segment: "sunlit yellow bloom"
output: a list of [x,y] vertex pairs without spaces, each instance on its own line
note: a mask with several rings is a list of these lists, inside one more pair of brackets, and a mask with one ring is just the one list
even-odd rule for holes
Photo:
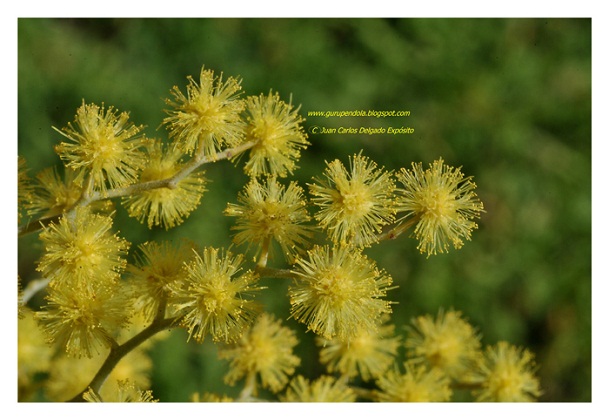
[[44,247],[44,253],[38,264],[37,270],[51,280],[51,284],[69,282],[73,285],[77,283],[106,282],[116,281],[126,264],[125,256],[130,244],[125,240],[112,233],[112,219],[107,216],[92,214],[85,209],[79,209],[76,213],[74,220],[70,220],[66,217],[62,217],[58,223],[52,223],[41,232],[40,237]]
[[327,168],[324,172],[325,179],[313,179],[317,182],[309,185],[313,203],[320,207],[315,217],[323,228],[327,229],[330,238],[336,243],[365,247],[377,242],[377,236],[385,225],[394,221],[395,210],[393,192],[395,185],[390,173],[378,168],[377,164],[361,154],[350,157],[350,167],[349,172],[338,159],[327,164]]
[[355,402],[356,398],[355,392],[344,383],[336,378],[329,376],[323,376],[312,382],[300,375],[291,381],[285,395],[280,397],[280,400],[284,402]]
[[312,236],[311,228],[302,224],[310,220],[303,195],[303,190],[293,181],[287,188],[279,183],[275,178],[268,178],[263,182],[253,179],[246,186],[244,192],[240,193],[238,197],[239,204],[228,204],[225,215],[237,217],[237,222],[233,229],[239,231],[233,239],[236,244],[248,243],[260,246],[264,243],[274,239],[281,247],[284,254],[291,260],[294,255],[302,251],[302,248]]
[[151,322],[156,315],[160,305],[170,303],[171,296],[171,286],[186,276],[185,262],[193,258],[193,244],[184,241],[175,245],[170,242],[147,242],[139,246],[140,252],[136,257],[136,262],[127,269],[131,277],[130,284],[134,291],[134,306],[135,310],[144,314],[144,319]]
[[418,363],[423,363],[429,366],[438,368],[454,379],[463,380],[463,376],[473,367],[480,354],[480,343],[479,336],[476,331],[467,321],[463,319],[460,312],[450,311],[446,313],[440,311],[436,319],[429,315],[420,316],[413,320],[405,344],[411,361]]
[[296,366],[300,365],[300,358],[293,354],[293,349],[298,343],[295,332],[281,324],[281,320],[276,320],[271,314],[262,313],[252,327],[242,335],[240,339],[233,345],[220,350],[218,354],[220,358],[230,360],[229,371],[224,380],[230,385],[247,376],[255,375],[260,378],[261,386],[277,393],[286,385]]
[[[390,366],[396,357],[400,343],[400,338],[394,335],[395,326],[388,324],[384,324],[372,331],[363,329],[356,334],[348,341],[344,341],[337,339],[328,340],[318,337],[316,341],[321,348],[320,353],[320,361],[326,366],[329,373],[336,372],[351,378],[359,375],[365,381],[380,377]],[[388,316],[383,316],[384,321],[388,320]]]
[[251,324],[258,311],[258,304],[245,298],[261,288],[256,286],[257,276],[248,271],[236,278],[243,260],[242,254],[234,256],[230,253],[209,247],[204,249],[201,255],[195,251],[195,260],[186,266],[187,276],[184,280],[171,287],[176,301],[173,305],[179,313],[184,315],[181,325],[188,329],[189,338],[194,337],[197,342],[202,342],[208,332],[214,341],[232,342],[238,339],[246,328]]
[[382,314],[391,312],[390,302],[383,300],[392,281],[391,277],[384,272],[377,269],[375,262],[369,259],[358,250],[346,247],[321,247],[317,246],[308,252],[308,259],[298,259],[296,272],[299,276],[294,284],[289,289],[292,317],[307,325],[308,329],[327,339],[337,338],[341,340],[349,340],[362,331],[376,331],[377,323]]
[[[146,190],[124,198],[122,202],[131,217],[136,217],[141,223],[147,223],[148,227],[159,226],[169,229],[181,224],[199,204],[202,196],[206,190],[205,185],[204,171],[196,170],[176,181],[174,186]],[[140,182],[159,181],[169,179],[181,171],[184,165],[181,161],[183,153],[179,150],[170,148],[164,152],[162,142],[157,141],[148,145],[148,152],[150,160],[146,168],[142,170]]]
[[74,123],[69,123],[66,128],[57,131],[71,141],[69,143],[63,142],[56,146],[56,151],[68,167],[77,171],[76,180],[80,185],[87,175],[91,177],[94,188],[105,192],[108,186],[112,188],[121,187],[134,183],[137,179],[139,170],[146,165],[146,156],[141,148],[146,142],[145,138],[139,134],[143,127],[137,126],[130,122],[128,113],[124,112],[119,114],[112,106],[105,110],[104,104],[100,107],[94,104],[87,104],[83,102],[82,106],[78,108]]
[[69,356],[90,358],[94,355],[100,354],[102,350],[111,346],[113,342],[112,336],[116,330],[126,323],[131,314],[124,292],[117,283],[101,284],[96,283],[84,285],[64,283],[60,288],[49,287],[47,299],[48,303],[43,310],[36,313],[51,342],[55,343],[66,352]]
[[381,402],[446,402],[450,400],[452,396],[452,392],[449,379],[438,369],[434,369],[428,370],[424,365],[414,366],[405,363],[405,374],[395,370],[391,370],[386,373],[377,380],[377,384],[379,389],[376,393],[376,399]]
[[245,107],[245,102],[238,98],[241,88],[240,81],[230,76],[224,83],[221,76],[215,77],[213,71],[201,68],[199,84],[189,75],[186,97],[176,85],[171,91],[174,100],[167,99],[166,104],[172,107],[167,112],[169,116],[164,119],[163,123],[167,128],[170,136],[174,141],[175,147],[190,155],[194,151],[201,155],[213,157],[226,146],[233,147],[239,144],[243,140],[244,124],[240,115]]
[[249,153],[249,159],[244,169],[251,176],[258,176],[264,174],[282,177],[292,174],[296,166],[295,162],[299,159],[301,150],[306,148],[310,143],[306,140],[306,135],[302,126],[303,119],[298,113],[299,109],[294,109],[291,103],[286,103],[282,101],[277,93],[270,92],[268,96],[261,95],[247,98],[247,119],[246,140],[257,142]]
[[541,394],[539,382],[534,374],[535,366],[533,354],[526,349],[518,348],[506,342],[501,341],[494,346],[488,346],[474,376],[474,383],[479,385],[481,389],[472,392],[478,401],[505,402],[524,402],[535,401]]
[[412,170],[403,169],[396,175],[398,180],[404,185],[404,189],[397,189],[398,197],[398,211],[406,213],[401,219],[413,218],[416,223],[414,235],[419,242],[417,249],[429,256],[433,254],[448,252],[450,243],[456,249],[462,248],[464,238],[470,241],[472,230],[477,228],[477,224],[471,219],[479,218],[484,206],[475,193],[476,184],[471,181],[472,177],[464,177],[459,168],[454,168],[444,164],[442,158],[433,162],[428,169],[424,171],[421,163],[412,163]]

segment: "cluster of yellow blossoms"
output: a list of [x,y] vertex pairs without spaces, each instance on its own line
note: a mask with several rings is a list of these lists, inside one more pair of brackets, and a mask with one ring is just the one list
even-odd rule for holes
[[[36,372],[49,372],[45,398],[93,401],[154,401],[146,371],[151,362],[141,350],[146,340],[171,327],[184,327],[193,341],[202,342],[208,336],[220,344],[219,357],[229,361],[226,384],[245,383],[238,400],[245,401],[258,397],[260,388],[268,390],[281,401],[450,401],[454,384],[470,387],[474,398],[481,401],[529,401],[541,395],[533,370],[533,357],[529,352],[504,343],[481,350],[479,334],[455,311],[414,319],[406,339],[396,334],[390,319],[392,303],[386,296],[395,287],[392,277],[364,254],[364,250],[385,239],[392,239],[412,228],[420,252],[428,256],[459,248],[469,239],[483,208],[471,179],[438,158],[425,171],[419,162],[397,172],[387,171],[361,153],[349,157],[348,167],[338,159],[327,163],[325,171],[304,188],[293,182],[285,185],[281,180],[294,173],[301,151],[309,145],[298,110],[274,93],[241,99],[241,80],[202,69],[198,81],[189,76],[186,94],[174,86],[164,122],[169,140],[148,139],[124,112],[83,102],[73,122],[58,131],[66,139],[55,148],[64,165],[64,177],[55,169],[46,169],[30,180],[23,159],[19,163],[19,218],[35,218],[20,227],[20,235],[39,230],[43,253],[36,268],[46,283],[46,306],[21,311],[19,351],[20,397],[27,398]],[[130,243],[113,231],[114,199],[118,198],[130,216],[149,227],[175,228],[199,206],[207,186],[203,165],[226,159],[236,161],[246,155],[243,169],[251,180],[223,213],[235,219],[233,243],[247,246],[257,265],[247,268],[245,255],[185,241],[178,243],[152,241],[141,244],[129,259]],[[299,336],[288,324],[293,321],[315,334],[326,374],[313,380],[296,373],[302,359],[295,352]],[[260,277],[289,278],[290,319],[283,322],[265,311],[255,297],[267,287],[260,286]],[[66,376],[61,370],[82,357],[83,375]],[[290,269],[270,268],[276,244]],[[221,401],[233,399],[207,393],[192,400]],[[402,371],[396,366],[401,347],[408,355]],[[60,352],[48,351],[42,333]],[[357,380],[368,387],[354,387]]]

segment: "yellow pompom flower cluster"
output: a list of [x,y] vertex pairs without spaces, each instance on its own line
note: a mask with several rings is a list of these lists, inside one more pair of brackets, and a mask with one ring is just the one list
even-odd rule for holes
[[360,247],[366,247],[378,241],[377,237],[383,227],[394,221],[395,209],[393,194],[395,185],[390,173],[378,168],[377,164],[360,153],[350,158],[350,167],[349,171],[338,159],[328,163],[324,173],[325,179],[316,178],[314,183],[309,185],[309,191],[313,197],[311,201],[321,209],[314,215],[320,226],[327,230],[330,237],[335,244],[349,244]]
[[294,284],[289,289],[291,308],[291,316],[300,322],[305,323],[308,329],[327,339],[337,337],[342,340],[349,340],[362,331],[376,331],[377,322],[383,314],[391,312],[390,302],[383,300],[392,282],[391,277],[383,271],[377,269],[376,264],[365,256],[356,248],[342,247],[317,246],[308,252],[308,259],[300,259],[296,262],[298,275]]
[[[395,327],[391,324],[383,323],[375,330],[362,329],[346,342],[337,338],[329,340],[317,337],[316,341],[320,349],[320,362],[325,365],[329,373],[339,373],[344,376],[351,378],[359,376],[365,381],[378,378],[390,367],[397,355],[401,339],[394,334]],[[385,314],[380,321],[387,321],[389,317]]]
[[[472,219],[479,218],[484,206],[474,191],[476,186],[469,177],[465,177],[459,170],[444,164],[442,159],[434,161],[428,170],[423,171],[421,163],[412,163],[412,170],[401,169],[395,176],[402,187],[396,188],[392,173],[386,171],[361,153],[351,157],[349,171],[338,159],[328,163],[323,178],[314,178],[315,182],[308,185],[312,203],[320,208],[314,216],[320,226],[326,230],[330,239],[337,244],[348,244],[359,247],[368,247],[382,239],[393,239],[411,226],[415,225],[414,236],[419,242],[417,249],[428,256],[448,252],[450,243],[456,249],[462,248],[464,239],[471,240],[471,232],[478,226]],[[396,221],[397,214],[399,224],[383,234],[383,229]]]
[[412,325],[408,328],[409,334],[405,342],[410,365],[414,368],[422,367],[443,376],[453,383],[472,389],[472,396],[478,401],[510,402],[527,401],[535,401],[541,394],[539,382],[534,374],[535,368],[532,352],[514,346],[505,342],[501,342],[494,346],[488,346],[484,352],[481,350],[480,335],[462,316],[460,312],[452,311],[445,312],[440,310],[435,320],[431,315],[420,316],[412,320]]
[[[41,213],[45,217],[49,217],[62,214],[71,209],[81,197],[84,187],[75,182],[77,172],[66,167],[63,180],[55,167],[42,170],[36,177],[35,194],[33,195],[29,209],[29,214]],[[111,202],[107,201],[94,203],[92,209],[103,211],[112,209]]]
[[293,182],[286,187],[280,183],[273,177],[261,182],[253,178],[246,186],[244,192],[240,193],[238,197],[239,204],[233,204],[229,203],[225,211],[225,215],[237,217],[237,222],[233,229],[239,231],[233,239],[236,244],[248,243],[257,244],[261,247],[268,246],[271,240],[275,240],[281,247],[284,255],[290,260],[297,254],[302,252],[302,248],[312,236],[311,228],[303,224],[310,220],[307,210],[302,188]]
[[479,385],[480,389],[473,392],[478,401],[509,402],[526,402],[535,401],[541,394],[538,378],[534,376],[535,367],[533,354],[529,351],[512,345],[504,341],[502,341],[493,346],[488,346],[478,366],[472,382]]
[[464,177],[459,168],[454,168],[444,164],[443,160],[439,159],[433,162],[428,169],[424,171],[421,163],[412,163],[412,170],[402,169],[396,176],[403,187],[396,190],[398,194],[398,211],[407,213],[402,218],[413,217],[416,223],[414,235],[419,242],[417,249],[429,256],[433,254],[448,252],[450,243],[456,250],[463,246],[463,239],[471,240],[471,231],[478,226],[472,219],[478,218],[483,210],[483,205],[474,191],[476,185],[471,181],[471,177]]
[[377,401],[382,402],[448,402],[451,398],[452,392],[448,378],[440,371],[434,368],[430,370],[426,367],[421,365],[417,366],[413,366],[407,362],[404,364],[405,372],[403,373],[396,369],[391,370],[377,380],[379,390],[375,393]]
[[111,347],[114,341],[112,337],[116,330],[126,324],[131,313],[126,311],[128,301],[125,292],[119,283],[110,283],[106,285],[94,282],[90,285],[79,285],[69,284],[50,288],[47,298],[48,303],[43,311],[37,312],[38,318],[49,335],[50,341],[65,349],[67,354],[74,357],[85,357],[89,358],[96,354],[100,354],[103,349]]
[[62,217],[59,222],[50,224],[40,235],[45,251],[36,269],[51,280],[51,284],[67,282],[77,287],[92,283],[108,283],[117,280],[126,263],[125,257],[130,244],[125,240],[112,233],[112,217],[92,214],[86,209],[79,209],[72,220],[68,217]]
[[167,111],[169,116],[162,121],[167,128],[170,136],[174,141],[174,147],[186,153],[209,157],[213,160],[218,152],[225,147],[233,147],[239,144],[243,139],[245,125],[240,115],[245,107],[245,102],[238,97],[241,89],[241,81],[230,76],[226,81],[222,81],[222,75],[216,77],[213,71],[202,68],[200,73],[199,84],[189,75],[186,95],[184,95],[176,85],[172,90],[173,100],[167,99],[166,104],[172,107]]
[[146,165],[146,156],[141,148],[146,144],[147,140],[139,134],[143,127],[135,125],[129,121],[129,115],[124,112],[119,114],[112,106],[107,109],[102,105],[87,104],[83,102],[82,106],[78,108],[74,123],[61,130],[56,130],[71,142],[61,142],[56,148],[57,154],[66,162],[66,166],[77,171],[75,181],[81,185],[86,176],[90,178],[94,188],[103,192],[110,188],[122,187],[134,183],[137,179],[139,170]]
[[246,386],[253,387],[252,395],[256,395],[256,380],[259,376],[262,387],[277,393],[284,388],[295,369],[300,363],[300,358],[293,353],[293,349],[298,343],[295,333],[287,327],[283,326],[281,320],[277,320],[270,314],[262,313],[251,328],[243,334],[239,340],[233,345],[220,350],[219,355],[220,359],[230,359],[229,371],[224,380],[230,385],[245,377],[249,382]]
[[246,140],[255,142],[249,153],[249,159],[244,168],[245,172],[252,177],[267,175],[285,177],[296,169],[295,161],[300,158],[300,150],[304,149],[310,144],[307,140],[302,125],[303,119],[298,113],[299,109],[294,109],[292,105],[281,100],[278,94],[270,92],[268,96],[252,96],[247,99],[247,119]]
[[479,358],[480,354],[480,338],[476,331],[467,321],[463,319],[460,312],[452,311],[444,313],[441,309],[435,320],[430,315],[420,316],[412,321],[412,325],[409,329],[410,333],[405,343],[410,358],[413,362],[425,364],[430,367],[434,367],[441,370],[453,379],[464,380],[464,375],[471,370]]
[[111,232],[112,222],[111,217],[92,214],[86,209],[79,209],[75,214],[73,219],[66,217],[61,218],[58,223],[51,224],[39,235],[46,250],[37,268],[50,281],[47,298],[48,305],[37,314],[49,336],[50,341],[56,342],[65,349],[69,355],[91,357],[93,352],[99,353],[102,348],[109,347],[112,342],[111,337],[115,330],[126,322],[130,315],[126,308],[126,296],[119,281],[120,274],[126,265],[125,256],[130,243]]
[[237,277],[243,261],[243,255],[236,255],[211,247],[206,247],[200,255],[195,249],[194,260],[186,266],[186,278],[171,287],[175,302],[173,306],[177,312],[183,316],[181,323],[183,327],[187,328],[190,338],[194,337],[197,342],[202,342],[207,334],[211,335],[214,341],[232,342],[238,339],[246,328],[251,324],[258,312],[258,304],[246,297],[261,288],[255,285],[258,278],[251,270]]
[[[167,230],[181,224],[199,204],[203,194],[206,190],[205,185],[204,171],[195,170],[175,181],[171,186],[146,190],[123,198],[123,204],[131,217],[138,219],[142,223],[147,223],[148,227],[161,226]],[[173,148],[164,148],[161,141],[153,141],[147,147],[149,163],[143,170],[140,178],[141,182],[159,181],[173,178],[177,174],[181,172],[184,166],[181,160],[183,154],[180,150]]]
[[[185,94],[174,86],[163,123],[169,134],[168,142],[146,138],[125,112],[82,102],[74,121],[58,132],[68,139],[55,148],[65,165],[63,179],[54,168],[39,172],[35,187],[27,176],[24,161],[19,161],[19,212],[43,215],[19,231],[26,233],[42,227],[40,238],[44,250],[36,269],[49,281],[43,308],[34,315],[49,342],[64,351],[51,367],[48,354],[38,350],[39,338],[33,330],[31,344],[20,338],[20,369],[48,373],[49,383],[45,391],[48,398],[94,401],[153,401],[148,370],[152,366],[141,344],[157,333],[178,325],[188,330],[188,340],[222,342],[217,355],[230,364],[224,380],[229,386],[243,380],[244,387],[237,400],[255,399],[262,387],[282,401],[354,401],[358,398],[377,401],[450,401],[454,387],[467,386],[478,401],[530,401],[541,395],[531,353],[503,342],[482,351],[478,332],[456,310],[414,318],[405,339],[397,335],[389,317],[393,302],[386,299],[394,280],[363,252],[381,240],[394,238],[413,227],[419,251],[428,256],[460,248],[477,226],[474,221],[484,211],[471,178],[438,159],[426,170],[414,162],[411,170],[388,171],[361,153],[350,156],[348,166],[339,160],[328,161],[322,176],[314,177],[305,192],[295,181],[283,184],[278,180],[294,173],[301,152],[309,146],[299,109],[283,101],[277,93],[240,98],[241,81],[203,68],[197,81],[189,76]],[[246,256],[186,242],[144,242],[130,264],[126,264],[130,243],[112,231],[111,200],[119,198],[130,216],[149,227],[171,229],[181,224],[198,206],[207,187],[202,165],[223,159],[236,161],[246,151],[249,155],[243,169],[250,180],[234,202],[225,206],[224,215],[235,218],[233,243],[257,248],[254,271],[243,268]],[[297,334],[255,302],[260,276],[289,280],[290,319],[314,334],[326,372],[317,378],[293,377],[302,360],[294,351],[298,343]],[[286,269],[266,267],[271,248],[276,243],[290,266]],[[20,328],[32,329],[32,316],[27,310]],[[72,358],[88,358],[77,369]],[[369,389],[354,387],[356,382],[366,382]],[[326,235],[317,244],[316,229]],[[206,394],[203,399],[230,400]],[[405,362],[399,350],[406,350]]]
[[[186,263],[194,257],[192,250],[193,246],[185,241],[175,245],[170,242],[163,242],[159,243],[152,241],[139,245],[140,252],[136,257],[135,263],[128,266],[127,270],[130,275],[130,285],[133,291],[134,305],[135,310],[144,316],[144,320],[150,322],[157,316],[162,315],[168,312],[172,315],[174,297],[171,286],[174,286],[186,276]],[[158,310],[163,310],[163,314],[158,314]]]

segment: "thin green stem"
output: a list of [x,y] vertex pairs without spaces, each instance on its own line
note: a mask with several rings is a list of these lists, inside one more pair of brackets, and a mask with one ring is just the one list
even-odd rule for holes
[[21,298],[22,303],[24,304],[28,303],[31,298],[37,293],[45,288],[49,283],[51,279],[45,278],[30,281],[22,293]]
[[301,276],[295,271],[284,269],[278,269],[258,266],[254,269],[256,273],[265,278],[289,278],[293,279]]
[[256,381],[256,371],[250,371],[247,375],[244,387],[239,396],[239,401],[249,401],[253,397],[257,396]]
[[268,260],[269,251],[271,238],[267,236],[267,237],[264,238],[261,249],[257,265],[257,268],[265,268],[267,264]]
[[418,222],[419,221],[418,217],[414,217],[401,223],[385,232],[384,232],[377,237],[379,242],[385,240],[391,240],[395,239]]
[[482,388],[482,383],[478,382],[479,383],[470,382],[470,383],[454,381],[451,385],[452,387],[456,389],[467,390],[474,390]]
[[208,163],[216,162],[221,160],[230,159],[235,156],[254,146],[255,142],[250,141],[231,149],[227,149],[213,156],[196,156],[185,165],[179,172],[168,178],[161,180],[155,180],[131,185],[107,191],[104,193],[97,191],[92,193],[88,201],[80,205],[85,205],[91,202],[100,200],[137,194],[149,190],[161,188],[176,188],[179,182],[201,166]]
[[82,191],[81,196],[73,206],[65,212],[65,215],[72,224],[75,218],[76,211],[79,207],[84,206],[91,202],[91,195],[93,191],[94,186],[94,182],[93,178],[90,173],[86,179],[84,184],[85,186]]

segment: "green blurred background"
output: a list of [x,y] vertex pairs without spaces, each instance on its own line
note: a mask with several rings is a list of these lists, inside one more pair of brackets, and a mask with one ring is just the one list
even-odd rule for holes
[[[202,65],[228,76],[242,76],[245,94],[255,95],[273,90],[301,105],[301,113],[331,110],[411,110],[411,117],[385,119],[308,117],[305,126],[409,126],[416,129],[413,135],[310,135],[311,147],[304,153],[294,178],[303,184],[324,170],[324,160],[346,157],[361,150],[387,169],[409,168],[412,161],[426,164],[440,157],[473,177],[486,210],[472,239],[460,250],[427,259],[416,251],[416,240],[406,237],[376,246],[367,253],[392,275],[399,288],[388,296],[395,302],[393,319],[400,333],[412,316],[437,312],[440,307],[460,310],[482,332],[484,345],[506,340],[535,352],[545,401],[591,401],[591,19],[18,19],[18,149],[34,172],[59,163],[52,146],[62,139],[50,126],[65,127],[83,100],[130,111],[133,122],[146,125],[147,135],[167,138],[161,123],[170,87],[177,85],[184,91],[187,74],[197,78]],[[239,391],[221,384],[227,363],[217,360],[214,343],[186,344],[184,331],[177,331],[154,348],[153,392],[162,401],[185,401],[193,391],[235,394]],[[232,221],[221,214],[227,202],[233,202],[246,179],[240,165],[222,162],[208,167],[209,189],[201,205],[182,226],[168,232],[158,229],[150,231],[127,217],[118,205],[116,227],[134,245],[150,239],[188,237],[203,245],[228,246]],[[36,277],[34,267],[41,250],[34,234],[19,241],[19,271],[25,282]],[[313,338],[290,319],[288,325],[299,330],[302,363],[299,373],[315,376],[322,371],[311,348]],[[267,309],[285,317],[288,312],[285,281],[263,280],[272,289],[263,294]]]

